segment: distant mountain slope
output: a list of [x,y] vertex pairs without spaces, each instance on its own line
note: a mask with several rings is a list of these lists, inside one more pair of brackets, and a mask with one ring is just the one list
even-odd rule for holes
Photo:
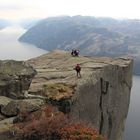
[[72,17],[67,16],[63,17],[58,17],[48,18],[41,21],[33,27],[31,28],[24,34],[19,38],[19,41],[30,43],[35,45],[39,47],[50,51],[54,49],[59,49],[70,50],[75,48],[80,50],[80,53],[87,55],[110,56],[118,56],[127,55],[131,56],[135,58],[134,69],[134,73],[140,75],[140,24],[140,20],[117,20],[110,18],[99,18],[84,16],[76,16]]
[[24,20],[20,20],[18,24],[22,27],[26,29],[28,29],[36,25],[40,20],[41,19],[22,19]]
[[33,44],[39,47],[50,51],[57,48],[58,49],[70,50],[74,48],[80,49],[81,53],[87,54],[90,55],[99,55],[116,56],[128,54],[134,54],[138,51],[140,43],[139,36],[140,38],[140,22],[136,20],[117,20],[109,18],[100,18],[81,16],[76,16],[72,17],[67,16],[63,17],[58,17],[48,18],[44,20],[43,20],[33,27],[29,29],[26,33],[19,38],[19,41],[26,42]]

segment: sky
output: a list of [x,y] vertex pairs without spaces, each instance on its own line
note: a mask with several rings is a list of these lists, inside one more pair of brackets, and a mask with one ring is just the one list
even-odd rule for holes
[[106,17],[121,18],[140,19],[140,7],[139,9],[140,1],[138,0],[0,0],[0,18],[3,18],[12,20],[16,20],[30,18],[44,18],[54,16],[71,15],[69,16],[80,15],[92,16],[101,17]]

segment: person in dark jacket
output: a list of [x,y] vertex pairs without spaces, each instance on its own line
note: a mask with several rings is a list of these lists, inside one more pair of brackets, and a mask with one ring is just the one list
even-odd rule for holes
[[81,72],[80,74],[81,68],[79,64],[78,63],[75,67],[76,73],[77,73],[77,77],[81,77]]
[[74,50],[74,54],[75,56],[79,56],[79,50]]
[[72,50],[71,53],[72,56],[74,56],[74,50]]

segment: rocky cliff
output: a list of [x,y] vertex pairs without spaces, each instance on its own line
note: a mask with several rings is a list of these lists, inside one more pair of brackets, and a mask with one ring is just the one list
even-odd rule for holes
[[[48,102],[58,107],[62,111],[71,115],[76,121],[81,120],[85,121],[89,123],[94,127],[99,130],[100,133],[105,135],[111,140],[123,140],[123,133],[125,122],[127,115],[129,106],[131,86],[132,86],[132,60],[128,58],[119,58],[115,59],[104,57],[97,58],[95,57],[82,57],[84,56],[76,57],[72,57],[69,53],[61,51],[54,51],[54,52],[32,59],[27,62],[31,65],[36,69],[38,73],[33,80],[29,89],[29,94],[33,94],[45,96]],[[82,69],[81,73],[83,77],[77,78],[74,70],[73,69],[77,63],[81,65]]]
[[32,78],[35,76],[36,72],[32,67],[28,65],[21,61],[17,61],[11,60],[7,61],[8,60],[4,61],[0,61],[0,96],[6,96],[8,97],[17,99],[18,98],[23,98],[24,92],[27,91],[30,85]]
[[32,80],[33,78],[36,74],[36,70],[32,67],[24,62],[20,61],[8,60],[4,60],[6,61],[0,61],[0,139],[3,140],[10,140],[8,139],[14,140],[14,136],[9,135],[9,130],[12,130],[11,127],[13,124],[13,120],[15,120],[15,116],[16,116],[21,112],[27,111],[30,112],[40,109],[40,108],[44,103],[44,101],[40,99],[29,99],[25,96],[28,91],[29,88]]
[[[19,113],[25,111],[29,112],[33,112],[40,109],[44,104],[51,104],[59,108],[59,110],[69,114],[76,121],[82,120],[88,123],[93,127],[97,129],[100,133],[107,136],[111,140],[123,140],[123,133],[125,122],[127,115],[129,106],[130,94],[132,83],[132,60],[128,58],[120,58],[114,59],[106,57],[90,57],[86,56],[72,57],[69,52],[61,51],[54,51],[54,52],[47,54],[41,56],[24,62],[18,61],[0,61],[0,129],[0,138],[7,140],[13,140],[15,139],[13,131],[9,136],[7,131],[11,130],[12,123],[17,121]],[[81,72],[82,77],[77,79],[74,68],[76,64],[80,64],[82,69]]]

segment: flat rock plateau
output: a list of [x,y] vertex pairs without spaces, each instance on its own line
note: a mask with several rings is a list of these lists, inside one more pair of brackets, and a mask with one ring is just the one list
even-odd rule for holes
[[[133,61],[127,57],[113,59],[108,57],[95,57],[83,56],[75,57],[71,56],[69,52],[57,50],[52,52],[29,60],[25,62],[13,61],[12,60],[0,62],[0,104],[1,108],[0,119],[0,135],[4,140],[15,139],[10,136],[4,135],[10,128],[12,126],[14,118],[17,116],[19,111],[25,111],[23,110],[34,111],[38,110],[45,104],[51,104],[57,107],[61,111],[69,115],[75,119],[75,121],[80,120],[88,122],[92,126],[98,130],[102,134],[108,136],[109,140],[123,140],[123,134],[124,128],[129,106],[130,99],[130,95],[132,83],[132,73]],[[76,64],[80,64],[81,68],[81,73],[82,77],[80,78],[77,77],[74,68]]]

